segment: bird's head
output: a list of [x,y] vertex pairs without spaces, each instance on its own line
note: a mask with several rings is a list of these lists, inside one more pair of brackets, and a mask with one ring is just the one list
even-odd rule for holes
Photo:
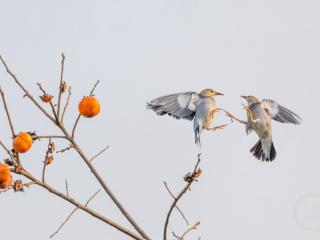
[[243,98],[247,101],[248,105],[255,103],[259,103],[259,100],[254,96],[250,95],[248,96],[240,96]]
[[225,95],[212,89],[205,89],[200,92],[200,96],[205,97],[214,97],[220,95]]

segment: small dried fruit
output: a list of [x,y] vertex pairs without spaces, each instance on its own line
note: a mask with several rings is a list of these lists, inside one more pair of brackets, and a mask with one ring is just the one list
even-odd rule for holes
[[45,94],[41,96],[40,97],[40,98],[43,102],[48,103],[50,103],[53,97],[52,95]]
[[60,86],[60,90],[62,94],[63,93],[67,91],[68,89],[68,88],[67,84],[64,80]]
[[50,142],[48,149],[49,154],[50,153],[53,153],[55,151],[56,147],[54,143],[55,142]]
[[14,138],[13,143],[13,148],[16,152],[20,153],[24,153],[28,151],[31,148],[33,140],[29,133],[25,132],[21,132],[18,136]]
[[90,96],[86,97],[85,97],[79,102],[78,107],[80,115],[89,118],[93,117],[99,114],[100,110],[100,104],[98,100],[94,97]]
[[54,157],[50,155],[51,156],[47,156],[46,161],[47,166],[48,165],[52,163],[54,159]]

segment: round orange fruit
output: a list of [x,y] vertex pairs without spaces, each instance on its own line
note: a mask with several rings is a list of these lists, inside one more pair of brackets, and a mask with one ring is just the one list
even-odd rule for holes
[[9,187],[12,183],[12,178],[10,170],[7,164],[1,163],[0,164],[0,189],[5,189]]
[[98,100],[94,97],[90,96],[86,97],[85,97],[79,102],[78,107],[80,115],[89,118],[93,117],[99,114],[100,110],[100,104]]
[[16,152],[20,153],[24,153],[28,151],[31,148],[33,140],[29,133],[23,132],[21,132],[18,136],[14,138],[13,143],[13,148]]

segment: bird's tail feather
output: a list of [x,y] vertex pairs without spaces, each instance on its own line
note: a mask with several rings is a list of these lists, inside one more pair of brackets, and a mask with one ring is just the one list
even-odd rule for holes
[[195,142],[200,148],[201,146],[200,135],[201,133],[199,124],[195,129]]
[[250,150],[250,151],[258,160],[267,161],[272,161],[275,159],[276,155],[277,154],[273,144],[272,140],[264,141],[266,140],[259,140]]

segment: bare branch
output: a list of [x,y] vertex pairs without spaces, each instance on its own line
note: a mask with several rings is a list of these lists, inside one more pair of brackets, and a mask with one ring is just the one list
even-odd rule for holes
[[[59,119],[56,111],[52,102],[51,100],[49,103],[53,114],[55,118],[57,124],[59,123]],[[37,84],[39,88],[43,93],[44,96],[49,95],[43,88],[40,83],[37,83]]]
[[16,135],[15,134],[15,132],[11,118],[10,113],[8,109],[8,108],[5,97],[4,93],[1,87],[0,85],[0,91],[3,103],[5,110],[7,116],[11,131],[13,139]]
[[[189,223],[187,219],[183,213],[177,205],[175,207],[180,213],[182,217],[185,221],[188,226],[189,224]],[[176,198],[173,194],[169,188],[167,183],[165,181],[164,184],[166,189],[172,197],[173,199],[177,199]]]
[[74,139],[75,133],[76,128],[81,116],[80,114],[78,115],[73,127],[72,132],[72,136],[71,134],[72,139]]
[[94,86],[90,92],[90,96],[93,96],[94,94],[94,92],[100,81],[98,79]]
[[[198,222],[196,223],[189,228],[183,233],[181,237],[177,236],[174,232],[172,232],[173,236],[178,240],[184,240],[184,239],[189,232],[193,230],[196,230],[197,228],[200,224],[200,222]],[[200,239],[200,238],[201,237],[197,238]]]
[[35,138],[34,136],[33,140],[44,139],[48,139],[61,138],[66,139],[66,137],[62,135],[35,135]]
[[64,107],[61,118],[61,122],[63,125],[64,117],[65,114],[70,101],[71,93],[71,87],[69,87],[68,91],[68,95],[65,106]]
[[23,91],[25,96],[29,98],[36,106],[39,110],[45,114],[52,122],[55,122],[55,119],[42,107],[28,91],[24,87],[17,78],[11,71],[4,60],[0,54],[0,60],[4,66],[7,72],[13,79],[16,83],[22,90]]
[[90,163],[91,162],[96,158],[106,151],[109,147],[110,146],[107,146],[104,148],[90,159]]
[[59,227],[54,233],[50,235],[50,238],[53,238],[63,227],[69,220],[74,213],[78,210],[77,206],[76,208],[74,208],[62,223]]
[[48,164],[48,156],[51,151],[49,151],[50,146],[52,145],[51,138],[49,138],[48,145],[48,150],[46,152],[45,159],[43,163],[42,178],[42,182],[45,183],[45,174],[46,168]]
[[66,195],[69,197],[69,189],[67,179],[65,179]]
[[[150,240],[150,238],[143,230],[135,221],[118,200],[113,193],[99,174],[95,168],[91,163],[90,160],[83,152],[74,140],[74,133],[70,137],[70,135],[66,129],[42,107],[21,83],[11,71],[1,56],[0,55],[0,59],[5,68],[7,72],[13,79],[23,91],[25,96],[29,98],[36,106],[43,113],[64,133],[66,137],[69,141],[74,147],[80,156],[84,161],[87,165],[97,180],[108,195],[123,215],[130,223],[142,237],[146,240]],[[91,92],[92,95],[94,88]],[[75,126],[73,131],[75,132]],[[95,87],[98,84],[96,83]],[[137,238],[140,239],[142,238]]]
[[69,146],[61,150],[55,152],[58,153],[62,153],[71,149],[74,148],[72,145],[69,145]]
[[197,228],[200,224],[200,222],[198,222],[196,223],[184,232],[182,236],[181,235],[181,240],[184,240],[184,238],[190,231],[194,230],[198,229]]
[[[69,220],[74,213],[80,208],[77,207],[75,208],[71,211],[71,212],[59,227],[51,236],[50,234],[50,238],[53,238],[63,227]],[[87,207],[87,206],[92,199],[101,191],[99,189],[93,196],[89,198],[90,199],[86,202],[85,206]]]
[[96,218],[115,228],[121,232],[134,239],[139,240],[145,240],[129,230],[115,222],[103,216],[97,212],[86,206],[78,202],[72,198],[53,188],[47,184],[37,179],[25,170],[21,170],[21,174],[32,181],[36,184],[46,189],[53,194],[65,200],[73,205],[78,208],[86,212]]
[[61,72],[60,77],[59,92],[58,99],[57,116],[59,120],[60,117],[60,112],[61,98],[63,91],[63,80],[64,66],[65,56],[62,52],[61,58],[62,56],[61,65]]
[[0,140],[0,144],[1,146],[6,152],[10,157],[11,161],[16,165],[20,164],[19,163],[19,162],[15,156],[16,155],[13,155],[11,151],[6,147],[4,143]]
[[184,179],[187,183],[183,189],[181,191],[174,200],[170,207],[168,212],[166,218],[164,226],[163,237],[164,240],[167,240],[167,230],[171,214],[177,203],[181,198],[187,191],[195,180],[196,182],[201,173],[201,171],[198,167],[199,164],[201,159],[200,158],[200,154],[198,154],[198,160],[196,164],[192,173],[187,173],[184,178]]

